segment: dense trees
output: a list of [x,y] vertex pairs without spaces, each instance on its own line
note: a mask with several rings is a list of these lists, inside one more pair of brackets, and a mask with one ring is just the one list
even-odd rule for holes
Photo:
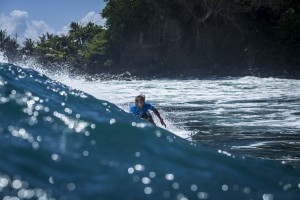
[[108,45],[105,36],[105,30],[103,27],[90,23],[86,24],[84,26],[75,22],[71,22],[68,34],[59,36],[48,33],[44,34],[39,37],[38,41],[34,41],[31,39],[26,38],[22,45],[19,45],[16,40],[7,35],[5,30],[0,30],[0,50],[4,52],[5,56],[7,56],[10,62],[14,62],[26,59],[34,58],[41,63],[53,64],[62,63],[67,63],[75,67],[87,67],[92,68],[106,66],[113,61],[109,60]]
[[36,48],[36,56],[40,62],[60,62],[68,63],[74,66],[80,66],[89,65],[89,67],[101,67],[108,58],[108,54],[106,48],[105,29],[92,23],[88,23],[88,24],[84,26],[79,24],[73,21],[70,25],[69,34],[60,36],[48,34],[42,36],[38,42]]
[[20,53],[18,51],[19,45],[16,40],[15,38],[11,38],[11,36],[7,35],[6,30],[0,30],[0,51],[3,51],[5,56],[6,56],[9,62],[13,62],[17,61],[20,57]]

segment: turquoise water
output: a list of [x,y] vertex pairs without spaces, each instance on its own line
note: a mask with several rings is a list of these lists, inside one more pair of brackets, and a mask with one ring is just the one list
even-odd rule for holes
[[[139,119],[135,118],[123,111],[127,105],[119,101],[119,106],[109,102],[105,92],[108,88],[104,88],[101,95],[101,88],[97,88],[97,96],[73,89],[34,70],[21,68],[10,64],[0,64],[0,198],[7,199],[14,197],[21,199],[197,199],[296,199],[300,196],[300,169],[295,165],[284,165],[277,161],[244,157],[240,155],[231,154],[221,148],[219,152],[194,140],[183,139],[180,134],[175,134],[161,128],[152,126]],[[171,131],[180,122],[173,121],[172,115],[177,113],[163,108],[163,102],[155,101],[168,121]],[[182,132],[190,133],[187,124]],[[192,130],[201,130],[201,126]],[[112,83],[110,90],[114,88]],[[219,145],[215,141],[214,146]]]

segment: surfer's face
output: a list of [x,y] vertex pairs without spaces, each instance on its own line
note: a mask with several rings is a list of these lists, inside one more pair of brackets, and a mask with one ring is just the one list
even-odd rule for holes
[[139,108],[143,108],[144,107],[144,103],[143,99],[139,98],[138,100],[137,98],[136,104]]

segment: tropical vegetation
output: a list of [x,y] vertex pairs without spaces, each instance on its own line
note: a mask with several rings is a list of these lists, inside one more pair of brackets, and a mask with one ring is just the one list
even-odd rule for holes
[[101,26],[91,23],[84,25],[75,22],[71,22],[69,26],[68,34],[64,35],[56,35],[48,33],[41,35],[37,41],[26,38],[22,45],[18,44],[15,38],[11,38],[5,30],[0,30],[0,51],[4,52],[4,55],[8,58],[9,62],[13,62],[22,61],[30,59],[35,59],[37,62],[45,64],[48,66],[65,63],[71,66],[81,68],[95,68],[103,66],[108,66],[113,62],[108,59],[109,55],[107,50],[108,46],[105,36],[106,30]]

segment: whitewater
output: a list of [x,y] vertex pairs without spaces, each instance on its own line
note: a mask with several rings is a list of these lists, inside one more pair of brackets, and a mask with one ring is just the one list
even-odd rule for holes
[[[75,76],[66,72],[53,73],[28,65],[18,66],[2,62],[0,71],[0,198],[5,199],[180,199],[298,199],[300,192],[300,170],[298,165],[300,156],[300,115],[299,111],[300,103],[299,91],[300,81],[284,79],[248,77],[236,78],[229,77],[223,78],[169,80],[165,79],[147,80],[128,79],[124,80],[103,80],[97,77]],[[159,109],[167,124],[167,129],[152,125],[127,113],[129,105],[137,94],[146,94],[146,99]]]
[[[168,130],[183,138],[201,143],[201,144],[232,153],[278,160],[285,162],[293,162],[297,164],[300,159],[300,81],[289,79],[248,77],[235,78],[231,77],[219,78],[211,78],[199,80],[171,80],[167,79],[141,80],[132,79],[122,80],[101,80],[101,78],[88,78],[81,76],[70,77],[67,72],[54,74],[39,70],[54,79],[67,85],[92,95],[99,99],[104,99],[115,104],[127,112],[136,95],[141,94],[146,95],[147,100],[158,108],[168,124]],[[159,121],[155,117],[157,125],[161,127]]]

